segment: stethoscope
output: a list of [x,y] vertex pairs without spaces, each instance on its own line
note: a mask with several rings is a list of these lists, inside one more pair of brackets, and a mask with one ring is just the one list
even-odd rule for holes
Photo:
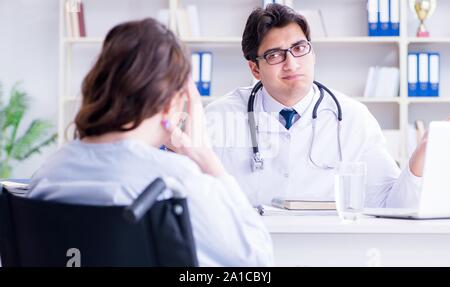
[[[315,166],[322,169],[334,169],[335,166],[324,164],[319,164],[314,161],[312,157],[312,150],[314,145],[315,133],[318,109],[324,97],[324,90],[328,93],[334,101],[337,108],[337,113],[331,109],[324,109],[321,111],[327,110],[331,111],[335,116],[337,120],[337,139],[339,156],[339,160],[342,161],[342,152],[340,136],[341,132],[342,112],[340,104],[335,95],[324,85],[316,81],[312,82],[317,86],[320,92],[320,96],[313,108],[312,117],[312,136],[309,148],[309,154],[308,156],[311,163]],[[253,88],[249,97],[247,110],[248,114],[249,126],[252,144],[253,154],[251,167],[253,172],[264,169],[264,160],[259,151],[257,136],[257,129],[254,111],[254,105],[256,94],[262,89],[263,85],[260,80]]]

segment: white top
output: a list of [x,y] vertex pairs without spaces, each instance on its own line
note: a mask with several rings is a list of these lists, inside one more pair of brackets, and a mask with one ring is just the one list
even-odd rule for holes
[[33,177],[30,187],[29,197],[70,203],[100,205],[129,205],[156,177],[171,177],[179,181],[185,188],[192,226],[200,266],[265,266],[273,264],[273,255],[270,237],[259,216],[251,206],[232,176],[217,178],[202,173],[196,164],[187,157],[164,151],[149,146],[139,141],[125,140],[114,143],[100,144],[88,144],[77,140],[65,145],[43,165]]
[[311,234],[332,233],[337,234],[341,233],[354,234],[450,234],[450,220],[410,220],[396,219],[378,218],[369,216],[365,216],[354,222],[349,222],[341,221],[338,216],[263,216],[263,220],[270,233],[274,234],[279,233],[298,233]]
[[[264,90],[256,95],[255,112],[259,148],[264,160],[264,170],[252,172],[251,163],[253,155],[248,122],[247,105],[252,87],[239,88],[207,106],[207,122],[214,148],[230,174],[234,176],[254,206],[261,204],[269,204],[274,196],[307,200],[334,200],[334,170],[325,170],[312,164],[308,158],[312,135],[312,112],[320,93],[314,84],[312,105],[309,96],[304,98],[295,106],[308,107],[288,131],[279,120],[279,111],[273,109],[274,105],[270,105],[269,111],[265,110],[264,103],[274,101],[264,97],[272,97]],[[397,165],[385,148],[385,140],[379,124],[364,105],[336,91],[333,91],[341,106],[343,116],[341,134],[343,161],[363,161],[367,163],[366,207],[417,207],[421,180],[413,175],[407,167],[401,172]],[[337,108],[331,97],[326,92],[318,111],[312,156],[317,163],[337,166],[339,160],[337,136]]]

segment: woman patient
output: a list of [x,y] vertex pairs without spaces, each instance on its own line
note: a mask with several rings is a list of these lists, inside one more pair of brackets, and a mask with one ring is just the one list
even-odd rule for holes
[[[270,236],[233,177],[228,174],[211,148],[206,135],[201,100],[190,75],[189,55],[171,31],[151,18],[140,21],[127,22],[114,27],[107,35],[98,59],[83,81],[82,88],[82,105],[75,119],[76,133],[74,140],[66,144],[44,164],[32,179],[30,197],[46,200],[81,204],[104,205],[128,205],[157,177],[173,177],[185,188],[200,266],[256,266],[273,264]],[[170,147],[176,153],[163,151],[158,148],[163,144]],[[183,121],[183,130],[178,126]]]

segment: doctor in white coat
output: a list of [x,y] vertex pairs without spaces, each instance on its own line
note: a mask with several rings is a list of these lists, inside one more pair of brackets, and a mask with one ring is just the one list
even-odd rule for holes
[[[305,18],[286,6],[271,3],[265,8],[256,8],[249,17],[243,34],[242,50],[254,77],[261,82],[262,88],[255,90],[254,103],[249,105],[249,98],[254,87],[239,88],[207,106],[207,121],[214,147],[229,173],[235,177],[253,205],[269,204],[272,198],[278,196],[308,200],[334,200],[334,168],[341,161],[364,161],[367,165],[366,207],[417,207],[426,139],[418,146],[405,169],[400,170],[385,148],[385,141],[378,123],[364,105],[337,91],[329,90],[336,97],[337,103],[327,91],[314,82],[315,52],[310,40],[310,31]],[[249,120],[254,119],[254,128],[250,128]],[[252,143],[251,129],[256,137]],[[255,111],[249,114],[249,109]],[[258,146],[257,152],[253,147]]]

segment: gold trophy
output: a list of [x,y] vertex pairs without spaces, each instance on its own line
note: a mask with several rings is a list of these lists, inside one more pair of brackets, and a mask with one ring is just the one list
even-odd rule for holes
[[419,20],[420,24],[418,28],[416,36],[419,37],[429,37],[429,33],[426,29],[424,22],[426,19],[432,15],[436,7],[436,0],[410,0],[410,7],[413,12],[415,12],[416,16]]

